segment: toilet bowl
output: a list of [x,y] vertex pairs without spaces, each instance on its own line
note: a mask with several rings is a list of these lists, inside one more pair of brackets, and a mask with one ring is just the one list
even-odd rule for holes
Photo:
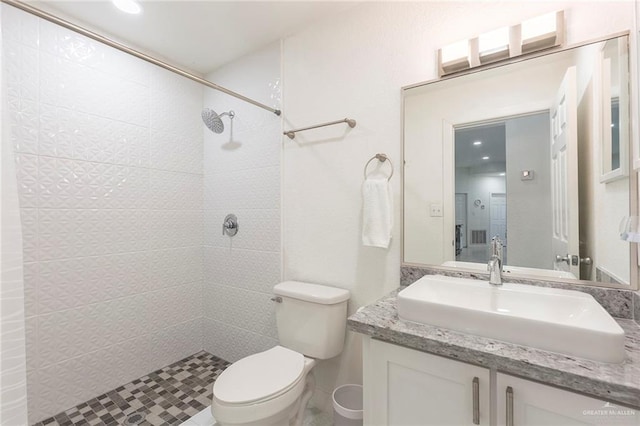
[[304,408],[313,391],[315,383],[311,370],[316,364],[315,360],[281,346],[277,346],[266,351],[245,358],[233,364],[222,373],[215,382],[211,408],[218,423],[222,425],[267,426],[293,425],[298,424],[298,417],[302,420]]
[[305,409],[315,387],[315,381],[312,370],[318,360],[333,358],[342,352],[346,330],[347,301],[351,295],[347,290],[319,285],[292,281],[275,285],[276,320],[280,345],[259,353],[248,356],[232,364],[214,382],[211,411],[219,426],[302,426]]

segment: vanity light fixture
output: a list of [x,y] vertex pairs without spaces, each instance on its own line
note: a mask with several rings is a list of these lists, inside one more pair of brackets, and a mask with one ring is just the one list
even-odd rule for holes
[[488,156],[484,156],[483,155],[482,160],[488,160],[491,158]]
[[563,31],[564,11],[559,11],[550,13],[525,21],[520,25],[521,31],[521,39],[522,53],[528,53],[560,45],[563,40]]
[[112,0],[112,2],[119,10],[128,14],[138,14],[142,12],[142,8],[138,2],[134,0]]
[[510,57],[510,51],[509,46],[510,42],[509,33],[509,27],[504,27],[480,35],[478,39],[479,59],[482,64],[496,61],[508,58]]
[[482,145],[482,142],[480,141],[474,141],[473,144],[474,146],[478,146]]
[[484,65],[517,57],[526,54],[563,45],[564,39],[564,11],[557,11],[533,18],[512,26],[507,26],[483,33],[476,37],[450,44],[438,50],[438,69],[440,77]]
[[438,50],[438,59],[440,70],[439,69],[440,75],[450,74],[470,68],[470,48],[468,39],[462,41],[456,42],[446,46]]

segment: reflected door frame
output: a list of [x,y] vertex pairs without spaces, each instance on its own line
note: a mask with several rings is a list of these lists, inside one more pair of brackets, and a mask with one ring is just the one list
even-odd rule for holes
[[[459,115],[442,120],[442,132],[443,148],[442,152],[443,170],[455,170],[455,130],[459,128],[499,121],[503,121],[520,116],[543,112],[550,110],[550,105],[543,102],[523,102],[516,105],[511,105],[498,111],[474,110],[461,110]],[[455,173],[443,173],[442,197],[444,214],[442,231],[443,235],[442,241],[453,241],[452,245],[444,243],[443,255],[444,261],[456,261],[455,250]],[[446,214],[450,211],[454,214]]]
[[[455,195],[456,199],[454,213],[455,211],[456,221],[455,225],[462,225],[461,231],[460,244],[461,248],[467,248],[468,244],[468,193],[456,193]],[[463,217],[460,224],[458,216],[458,208],[461,203],[462,205]]]

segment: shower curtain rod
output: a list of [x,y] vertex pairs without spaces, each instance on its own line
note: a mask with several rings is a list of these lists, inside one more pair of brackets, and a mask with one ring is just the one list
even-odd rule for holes
[[98,34],[32,6],[17,0],[0,0],[1,2],[9,5],[75,32],[111,47],[160,67],[196,82],[244,101],[280,116],[282,111],[270,107],[240,94],[225,88],[182,69],[167,63]]

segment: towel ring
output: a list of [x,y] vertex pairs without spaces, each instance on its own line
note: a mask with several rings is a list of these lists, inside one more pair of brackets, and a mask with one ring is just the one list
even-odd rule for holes
[[369,159],[364,168],[364,176],[366,180],[367,174],[367,169],[369,165],[372,161],[376,159],[380,161],[382,163],[388,160],[391,167],[391,172],[388,178],[389,182],[392,176],[393,176],[394,170],[393,164],[387,155],[383,153],[378,153],[371,158]]

